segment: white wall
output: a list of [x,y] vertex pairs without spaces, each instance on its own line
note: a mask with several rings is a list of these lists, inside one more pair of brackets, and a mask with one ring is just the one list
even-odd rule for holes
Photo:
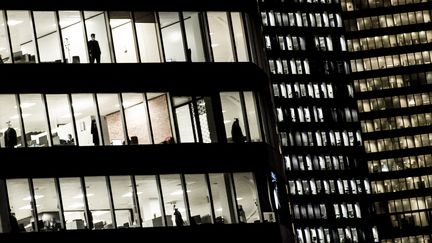
[[159,46],[156,29],[155,24],[151,23],[136,23],[136,30],[137,34],[138,44],[140,51],[141,62],[161,62],[159,50]]
[[40,58],[40,62],[52,62],[56,60],[61,60],[61,56],[60,45],[59,41],[58,34],[56,31],[55,33],[53,33],[38,39],[38,46],[40,53],[39,52]]
[[116,63],[137,63],[136,47],[135,49],[134,38],[132,32],[132,27],[130,22],[112,29],[112,33],[115,51]]
[[[62,33],[63,43],[65,51],[65,57],[69,60],[68,63],[72,63],[72,57],[75,56],[79,56],[80,58],[80,62],[83,63],[88,63],[89,61],[86,52],[86,42],[83,37],[83,33],[81,21],[80,23],[72,25],[63,29],[62,28]],[[66,48],[68,47],[69,49]]]

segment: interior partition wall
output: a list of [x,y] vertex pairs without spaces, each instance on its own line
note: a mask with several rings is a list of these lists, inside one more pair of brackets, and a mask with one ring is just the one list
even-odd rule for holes
[[214,11],[202,12],[174,12],[112,11],[80,11],[76,10],[44,11],[10,10],[0,10],[0,17],[1,27],[0,52],[2,63],[89,63],[88,44],[93,33],[100,47],[100,63],[135,63],[168,62],[248,62],[252,60],[250,55],[251,49],[247,31],[251,27],[247,13]]

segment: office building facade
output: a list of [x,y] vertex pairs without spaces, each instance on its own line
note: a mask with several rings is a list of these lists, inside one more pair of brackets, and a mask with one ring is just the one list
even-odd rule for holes
[[371,192],[367,176],[367,171],[359,122],[359,117],[354,97],[354,89],[350,79],[350,67],[339,1],[305,1],[261,0],[259,4],[265,41],[265,46],[269,64],[277,114],[277,121],[283,155],[285,159],[291,218],[296,237],[296,242],[373,242],[379,240],[370,223],[370,212],[368,196]]
[[376,222],[382,242],[431,242],[430,222],[432,202],[429,189],[431,176],[430,166],[432,161],[430,152],[431,140],[431,118],[430,107],[432,74],[431,69],[431,44],[432,39],[430,2],[426,1],[341,1],[344,14],[347,41],[360,117],[370,176]]
[[[1,147],[2,160],[9,165],[0,172],[0,239],[5,241],[39,239],[49,240],[82,239],[123,239],[130,236],[157,238],[163,241],[186,239],[190,242],[202,242],[206,237],[225,242],[253,241],[262,236],[273,242],[281,242],[287,229],[274,222],[286,222],[287,213],[282,213],[288,204],[284,196],[284,170],[277,149],[277,138],[272,120],[272,101],[268,77],[261,68],[263,55],[255,34],[259,29],[255,3],[248,1],[216,1],[200,5],[192,1],[168,1],[142,4],[131,1],[101,5],[96,2],[76,1],[68,6],[52,1],[23,4],[7,3],[0,5],[2,78],[5,82],[0,91]],[[87,43],[93,34],[98,44],[91,44]],[[95,57],[95,49],[100,49],[101,57]]]

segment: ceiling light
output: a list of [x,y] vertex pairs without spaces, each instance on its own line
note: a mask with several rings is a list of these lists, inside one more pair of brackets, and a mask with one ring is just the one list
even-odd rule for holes
[[82,203],[76,203],[71,205],[68,207],[74,209],[80,208],[83,208],[84,206],[84,204]]
[[[78,199],[79,199],[83,198],[83,194],[79,194],[79,195],[73,197],[73,198]],[[95,195],[91,193],[87,193],[87,195],[86,193],[87,197],[91,197]]]
[[[128,193],[122,195],[122,197],[132,197],[132,192],[128,192]],[[143,192],[137,192],[137,195],[143,194]]]
[[231,123],[231,120],[224,120],[224,124]]
[[243,200],[243,198],[242,197],[238,197],[237,200],[238,201]]
[[[27,201],[31,201],[31,196],[29,196],[24,198],[21,200]],[[36,200],[44,197],[44,195],[35,195],[35,198]]]
[[221,208],[216,209],[217,212],[222,212],[224,210]]
[[[37,104],[33,103],[30,103],[24,102],[25,103],[21,103],[20,107],[23,108],[29,108]],[[14,106],[14,108],[17,108],[17,106]]]
[[219,44],[215,43],[210,45],[212,46],[210,47],[214,48],[219,46]]
[[10,26],[14,26],[19,24],[23,22],[24,21],[14,20],[8,20],[8,25]]
[[[169,194],[172,195],[182,195],[183,194],[183,190],[177,190],[171,193]],[[191,192],[191,190],[187,190],[187,192]]]
[[[23,115],[22,113],[22,118],[26,118],[27,117],[32,116],[32,114],[28,114],[24,113]],[[10,117],[10,119],[17,119],[20,117],[17,115],[13,115],[15,116]]]

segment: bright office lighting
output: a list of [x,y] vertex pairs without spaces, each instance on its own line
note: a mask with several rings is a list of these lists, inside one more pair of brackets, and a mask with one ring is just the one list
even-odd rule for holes
[[224,124],[232,123],[231,122],[231,120],[224,120]]
[[76,203],[69,206],[69,207],[73,209],[82,208],[84,207],[84,204],[82,203]]
[[[22,113],[22,118],[26,118],[27,117],[32,116],[32,114],[28,114],[24,113],[23,115]],[[20,117],[17,115],[13,115],[15,116],[10,117],[10,119],[17,119]]]
[[170,38],[172,42],[177,42],[181,40],[181,38],[182,38],[180,33],[176,31],[176,32],[171,33]]
[[[24,198],[21,200],[27,201],[31,201],[31,196],[29,196]],[[44,197],[44,195],[35,195],[35,198],[36,200]]]
[[210,47],[214,48],[219,46],[219,44],[217,43],[215,43],[210,45],[212,46]]
[[[122,195],[122,197],[132,197],[132,192],[128,192],[128,193]],[[143,194],[143,192],[137,192],[138,195]]]
[[23,22],[24,21],[14,20],[8,20],[8,25],[10,26],[14,26],[19,24]]
[[[80,194],[75,196],[72,198],[79,199],[83,198],[83,194]],[[88,192],[87,197],[91,197],[95,195],[91,193],[89,193]]]
[[237,200],[238,201],[243,200],[243,198],[242,197],[238,197]]
[[[25,103],[21,103],[20,107],[23,108],[29,108],[37,104],[33,103],[23,102]],[[14,106],[14,108],[17,108],[17,106]]]
[[[19,210],[31,210],[32,209],[31,205],[25,205],[27,206],[20,207]],[[36,207],[39,207],[41,205],[36,205]]]
[[216,209],[217,212],[222,212],[224,210],[221,208]]
[[[182,195],[183,194],[183,190],[177,190],[169,194],[172,195],[174,196],[175,195]],[[187,192],[191,192],[191,190],[187,190]]]

